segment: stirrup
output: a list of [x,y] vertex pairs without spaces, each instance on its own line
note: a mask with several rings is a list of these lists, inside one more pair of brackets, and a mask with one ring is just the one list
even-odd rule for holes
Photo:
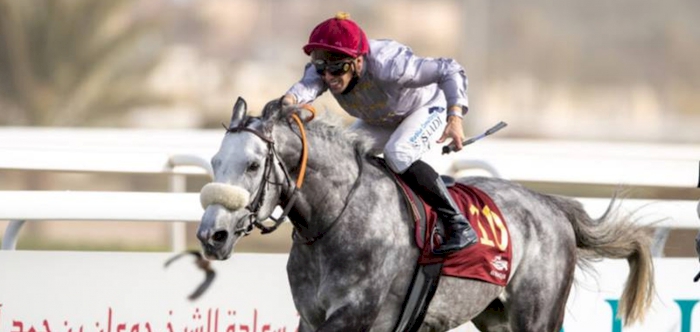
[[466,241],[463,245],[459,245],[455,247],[447,249],[441,249],[446,245],[446,241],[441,243],[436,249],[431,241],[431,252],[435,255],[445,255],[457,252],[472,246],[478,242],[478,236],[473,228],[470,227],[470,231],[465,231],[470,234],[464,235],[465,230],[463,230],[459,237],[467,237]]

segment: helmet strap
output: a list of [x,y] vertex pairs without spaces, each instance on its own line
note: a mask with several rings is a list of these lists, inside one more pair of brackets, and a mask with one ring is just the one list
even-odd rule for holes
[[342,91],[341,94],[346,94],[350,92],[357,84],[359,80],[359,74],[356,69],[355,63],[354,61],[351,63],[352,77],[345,90]]

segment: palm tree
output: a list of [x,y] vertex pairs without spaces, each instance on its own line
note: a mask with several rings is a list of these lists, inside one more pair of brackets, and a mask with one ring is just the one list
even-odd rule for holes
[[144,85],[152,68],[158,63],[163,43],[157,32],[163,27],[164,19],[142,18],[136,16],[142,12],[134,10],[135,1],[129,0],[96,1],[92,0],[36,0],[30,1],[0,0],[0,125],[74,126],[87,125],[95,121],[140,105],[147,105],[165,101],[148,91]]

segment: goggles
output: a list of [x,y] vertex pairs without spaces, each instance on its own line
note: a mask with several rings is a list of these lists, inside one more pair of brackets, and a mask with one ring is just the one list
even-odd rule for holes
[[352,61],[342,61],[328,62],[324,60],[313,60],[313,64],[317,73],[321,76],[323,76],[324,72],[328,72],[331,76],[338,76],[347,73],[351,69],[352,65]]

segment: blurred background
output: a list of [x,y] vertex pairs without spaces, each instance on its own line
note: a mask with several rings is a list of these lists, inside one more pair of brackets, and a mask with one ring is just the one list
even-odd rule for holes
[[[314,25],[344,10],[364,28],[370,38],[390,38],[411,46],[418,56],[455,58],[465,67],[469,80],[470,112],[464,120],[466,136],[476,135],[501,119],[510,125],[498,137],[698,144],[700,137],[700,3],[692,0],[588,0],[532,1],[436,0],[430,1],[212,0],[208,1],[174,0],[135,1],[131,0],[0,0],[0,126],[12,126],[191,129],[213,129],[228,121],[233,103],[239,95],[246,99],[250,110],[259,110],[268,101],[282,95],[301,75],[307,59],[301,49]],[[168,235],[162,223],[100,223],[47,222],[27,224],[18,245],[20,249],[167,250]],[[75,174],[1,171],[0,190],[27,189],[167,191],[167,177]],[[264,237],[256,236],[243,240],[237,250],[285,252],[289,244],[289,229]],[[698,200],[696,189],[663,190],[648,187],[631,195]],[[675,238],[692,241],[693,233],[672,234],[666,255],[685,255]],[[328,94],[317,101],[316,106],[349,120]],[[208,179],[194,176],[188,183],[188,191],[197,192]],[[189,225],[190,245],[195,249],[194,225]],[[566,195],[566,189],[533,188]],[[614,192],[614,188],[601,187],[590,191]],[[7,223],[0,220],[0,235]]]

